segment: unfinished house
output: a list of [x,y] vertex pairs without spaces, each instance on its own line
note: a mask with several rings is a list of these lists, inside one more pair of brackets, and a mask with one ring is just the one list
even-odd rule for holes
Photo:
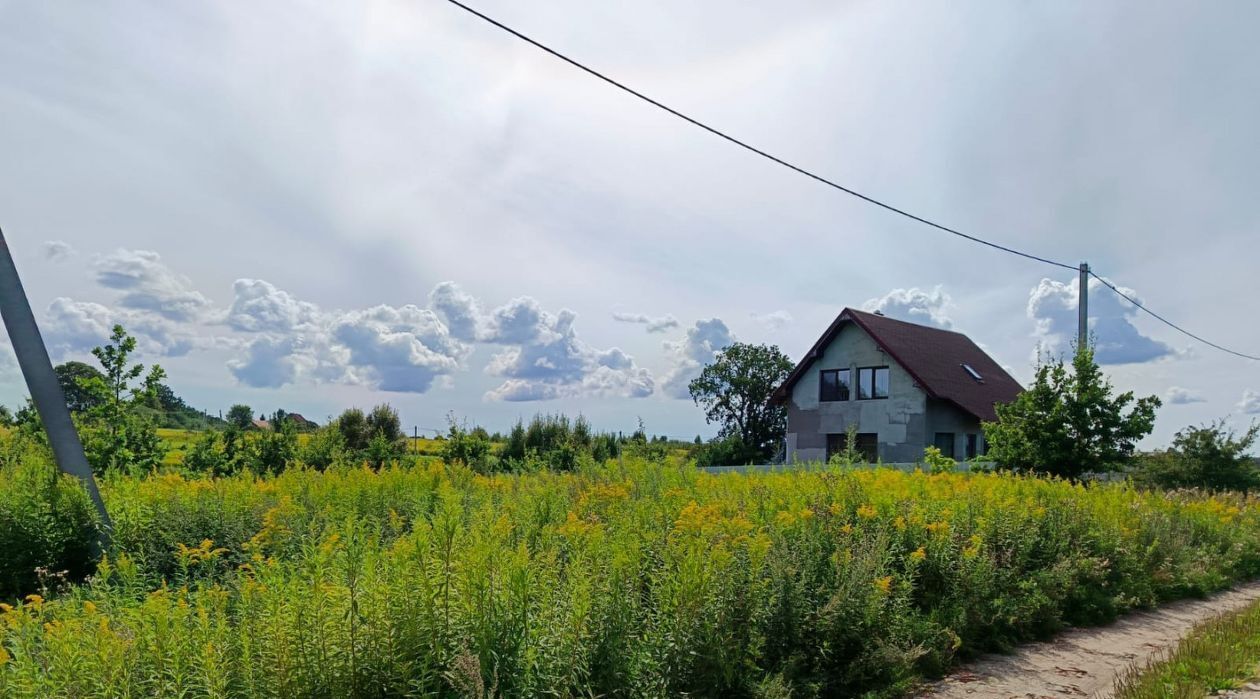
[[994,404],[1012,401],[1022,389],[1014,379],[964,334],[845,308],[773,395],[772,400],[787,407],[786,454],[787,461],[826,460],[845,449],[850,426],[855,432],[855,447],[869,462],[903,463],[921,460],[925,447],[935,445],[946,455],[960,460],[985,453],[981,421],[995,421]]

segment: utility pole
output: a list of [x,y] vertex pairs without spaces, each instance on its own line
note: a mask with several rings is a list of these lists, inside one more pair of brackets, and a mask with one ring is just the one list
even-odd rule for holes
[[1088,346],[1088,294],[1089,266],[1087,262],[1081,262],[1079,268],[1078,301],[1078,340],[1077,347],[1079,352]]
[[0,312],[31,397],[43,424],[60,470],[77,478],[82,482],[95,506],[100,519],[101,526],[95,554],[99,555],[108,549],[112,525],[74,425],[61,388],[31,309],[6,240],[0,230]]

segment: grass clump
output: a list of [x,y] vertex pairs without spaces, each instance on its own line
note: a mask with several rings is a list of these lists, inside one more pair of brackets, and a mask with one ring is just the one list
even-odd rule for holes
[[1242,497],[1148,494],[1121,484],[1093,486],[1007,474],[904,473],[888,469],[710,475],[686,466],[625,459],[624,464],[517,475],[481,475],[466,467],[429,463],[412,467],[291,469],[277,475],[107,477],[102,487],[116,524],[114,552],[87,583],[0,609],[0,696],[456,696],[759,697],[889,696],[965,657],[1050,633],[1065,625],[1104,622],[1131,608],[1212,590],[1260,572],[1260,506]]
[[1198,626],[1167,656],[1144,667],[1132,669],[1116,681],[1114,699],[1200,699],[1218,690],[1236,688],[1244,681],[1255,676],[1260,664],[1260,601],[1240,610],[1223,614]]

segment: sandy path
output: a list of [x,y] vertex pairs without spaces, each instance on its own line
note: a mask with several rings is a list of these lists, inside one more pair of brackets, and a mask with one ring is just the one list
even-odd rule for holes
[[1171,647],[1196,624],[1217,614],[1242,607],[1260,597],[1260,582],[1253,582],[1206,599],[1171,603],[1155,610],[1131,613],[1107,627],[1069,629],[1050,641],[1021,646],[1013,655],[986,655],[925,688],[919,696],[935,699],[961,698],[974,699],[1056,699],[1063,697],[1108,697],[1118,674],[1133,663],[1142,664]]

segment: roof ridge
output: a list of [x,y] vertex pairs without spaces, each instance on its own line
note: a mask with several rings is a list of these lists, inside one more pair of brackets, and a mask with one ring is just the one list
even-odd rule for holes
[[894,322],[901,323],[929,330],[959,335],[970,339],[967,334],[959,330],[944,328],[938,326],[925,324],[894,317],[886,315],[881,312],[873,312],[849,307],[845,307],[844,311],[847,311]]

